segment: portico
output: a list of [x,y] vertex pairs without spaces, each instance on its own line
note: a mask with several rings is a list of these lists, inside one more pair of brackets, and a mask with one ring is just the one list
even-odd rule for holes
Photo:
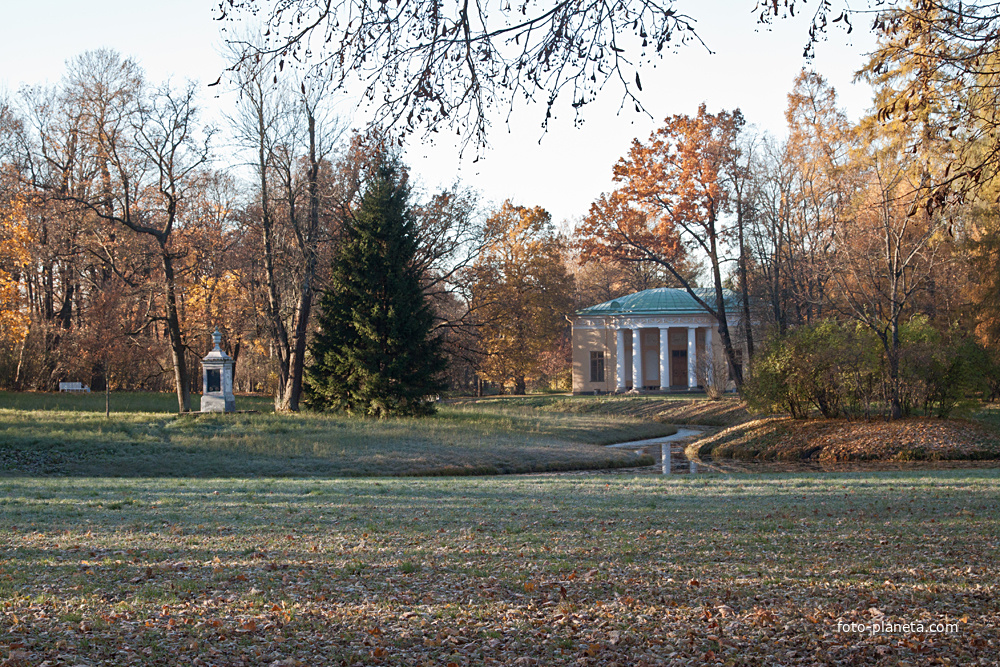
[[712,326],[684,324],[676,326],[664,325],[653,322],[643,326],[630,323],[615,327],[617,343],[614,357],[618,360],[615,389],[618,393],[637,388],[665,391],[684,389],[694,390],[699,387],[698,367],[700,355],[705,358],[704,350],[712,347]]
[[[703,387],[708,377],[717,382],[716,369],[726,369],[715,320],[686,290],[662,288],[640,292],[578,311],[572,319],[574,356],[573,387],[575,393],[584,393],[693,391]],[[730,326],[737,318],[729,316]]]

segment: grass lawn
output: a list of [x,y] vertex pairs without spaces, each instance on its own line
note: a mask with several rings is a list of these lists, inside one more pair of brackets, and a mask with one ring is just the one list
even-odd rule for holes
[[548,665],[995,664],[1000,648],[1000,470],[754,475],[554,475],[404,478],[400,475],[602,467],[637,463],[636,456],[598,445],[671,433],[667,420],[726,424],[746,419],[737,403],[649,397],[538,397],[455,401],[432,419],[369,421],[317,414],[173,416],[171,395],[118,395],[117,400],[138,410],[104,417],[102,396],[0,395],[0,667],[39,665],[457,665]]
[[170,395],[122,395],[116,400],[157,412],[114,412],[108,420],[103,413],[103,397],[0,393],[0,475],[45,474],[96,476],[337,476],[470,474],[546,471],[648,465],[654,461],[629,452],[604,448],[606,444],[672,434],[674,426],[632,416],[607,412],[578,413],[538,410],[524,406],[501,404],[444,405],[433,418],[374,421],[335,415],[308,413],[296,415],[256,414],[180,416],[162,411],[175,406]]
[[[659,477],[543,475],[526,477],[401,479],[140,479],[19,477],[0,478],[0,659],[6,665],[144,664],[243,665],[620,665],[963,664],[995,665],[999,653],[1000,483],[996,470],[859,474]],[[910,628],[871,632],[872,623],[911,623]]]
[[704,394],[640,395],[571,396],[561,395],[506,396],[499,397],[454,399],[453,403],[458,405],[499,406],[530,408],[537,411],[579,414],[606,414],[632,417],[665,423],[716,426],[728,426],[750,418],[737,396],[728,396],[719,401],[706,400]]
[[[0,409],[33,411],[86,412],[105,412],[105,396],[102,392],[82,393],[10,392],[0,391]],[[178,405],[176,394],[170,393],[142,392],[115,392],[110,395],[110,408],[113,413],[141,412],[154,413],[177,413]],[[241,396],[236,397],[237,409],[265,412],[273,412],[273,399],[265,396]],[[200,410],[200,395],[193,394],[191,398],[193,409]]]

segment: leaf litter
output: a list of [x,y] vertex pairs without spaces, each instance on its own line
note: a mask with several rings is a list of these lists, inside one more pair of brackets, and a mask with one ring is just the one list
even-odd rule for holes
[[[692,478],[556,477],[408,480],[145,480],[21,478],[0,480],[0,665],[76,665],[508,665],[994,664],[999,650],[997,568],[1000,481],[995,470],[831,475],[707,476]],[[952,632],[841,632],[837,626],[875,623],[954,623]]]

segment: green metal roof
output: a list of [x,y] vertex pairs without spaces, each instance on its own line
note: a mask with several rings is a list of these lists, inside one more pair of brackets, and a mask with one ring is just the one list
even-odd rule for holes
[[[690,314],[702,314],[706,312],[685,289],[673,288],[656,288],[635,293],[576,311],[577,316]],[[714,307],[715,294],[713,288],[694,288],[694,292],[707,303]],[[738,295],[726,289],[724,292],[727,311],[738,306]]]

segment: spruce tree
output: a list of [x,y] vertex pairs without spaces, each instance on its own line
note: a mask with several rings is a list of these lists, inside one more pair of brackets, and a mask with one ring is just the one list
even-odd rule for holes
[[434,411],[428,398],[445,388],[440,378],[445,364],[438,337],[432,336],[433,315],[422,293],[419,273],[413,262],[418,247],[414,220],[408,208],[409,192],[399,166],[388,158],[381,159],[358,206],[345,222],[345,235],[334,263],[330,284],[320,300],[319,329],[311,346],[312,362],[306,373],[306,403],[314,409],[343,411],[369,416],[428,414]]

